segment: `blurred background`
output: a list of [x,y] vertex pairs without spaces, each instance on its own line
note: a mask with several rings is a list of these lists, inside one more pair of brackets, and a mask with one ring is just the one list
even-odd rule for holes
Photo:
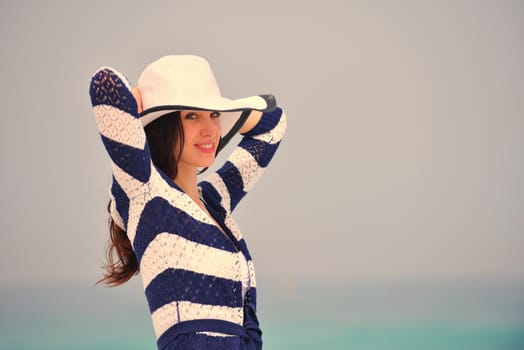
[[114,66],[135,83],[146,64],[166,54],[197,54],[209,59],[224,95],[233,98],[273,92],[289,117],[288,132],[271,167],[234,215],[247,241],[256,264],[260,317],[266,349],[524,349],[524,2],[518,0],[326,1],[129,1],[76,1],[0,0],[0,63],[2,119],[1,141],[0,338],[0,349],[156,349],[155,338],[140,279],[113,289],[93,285],[101,277],[105,243],[108,237],[106,208],[111,168],[99,137],[88,96],[89,77],[101,66]]

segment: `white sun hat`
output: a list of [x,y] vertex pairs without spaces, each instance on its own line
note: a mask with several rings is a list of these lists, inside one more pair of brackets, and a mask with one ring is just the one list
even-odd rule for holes
[[221,111],[222,138],[217,153],[236,134],[252,110],[265,111],[271,111],[276,108],[275,98],[271,95],[261,95],[238,99],[229,99],[222,96],[213,73],[208,62],[202,57],[191,55],[169,55],[161,58],[149,64],[140,75],[137,87],[141,94],[142,104],[141,120],[144,127],[161,116],[177,110],[204,110]]

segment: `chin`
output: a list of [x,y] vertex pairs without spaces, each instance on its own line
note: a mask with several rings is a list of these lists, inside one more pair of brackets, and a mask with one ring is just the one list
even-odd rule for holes
[[209,167],[213,165],[215,161],[215,158],[209,160],[207,160],[200,162],[199,163],[198,167],[204,168]]

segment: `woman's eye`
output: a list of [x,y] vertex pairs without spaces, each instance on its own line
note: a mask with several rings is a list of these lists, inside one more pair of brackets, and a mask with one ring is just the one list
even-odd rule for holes
[[196,119],[197,117],[195,113],[188,113],[187,115],[186,113],[185,119]]
[[219,113],[221,112],[212,112],[211,114],[211,118],[219,118],[221,114]]

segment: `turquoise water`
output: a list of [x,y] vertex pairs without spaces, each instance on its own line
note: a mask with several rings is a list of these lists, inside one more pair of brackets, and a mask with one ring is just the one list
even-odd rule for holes
[[[345,349],[376,350],[403,349],[520,350],[524,349],[524,284],[501,281],[428,283],[417,281],[389,282],[388,283],[304,284],[273,284],[260,286],[259,312],[264,336],[264,348],[277,350],[310,349]],[[48,288],[0,289],[0,349],[10,350],[111,349],[155,349],[155,337],[140,286],[136,283],[116,289],[87,286]]]

